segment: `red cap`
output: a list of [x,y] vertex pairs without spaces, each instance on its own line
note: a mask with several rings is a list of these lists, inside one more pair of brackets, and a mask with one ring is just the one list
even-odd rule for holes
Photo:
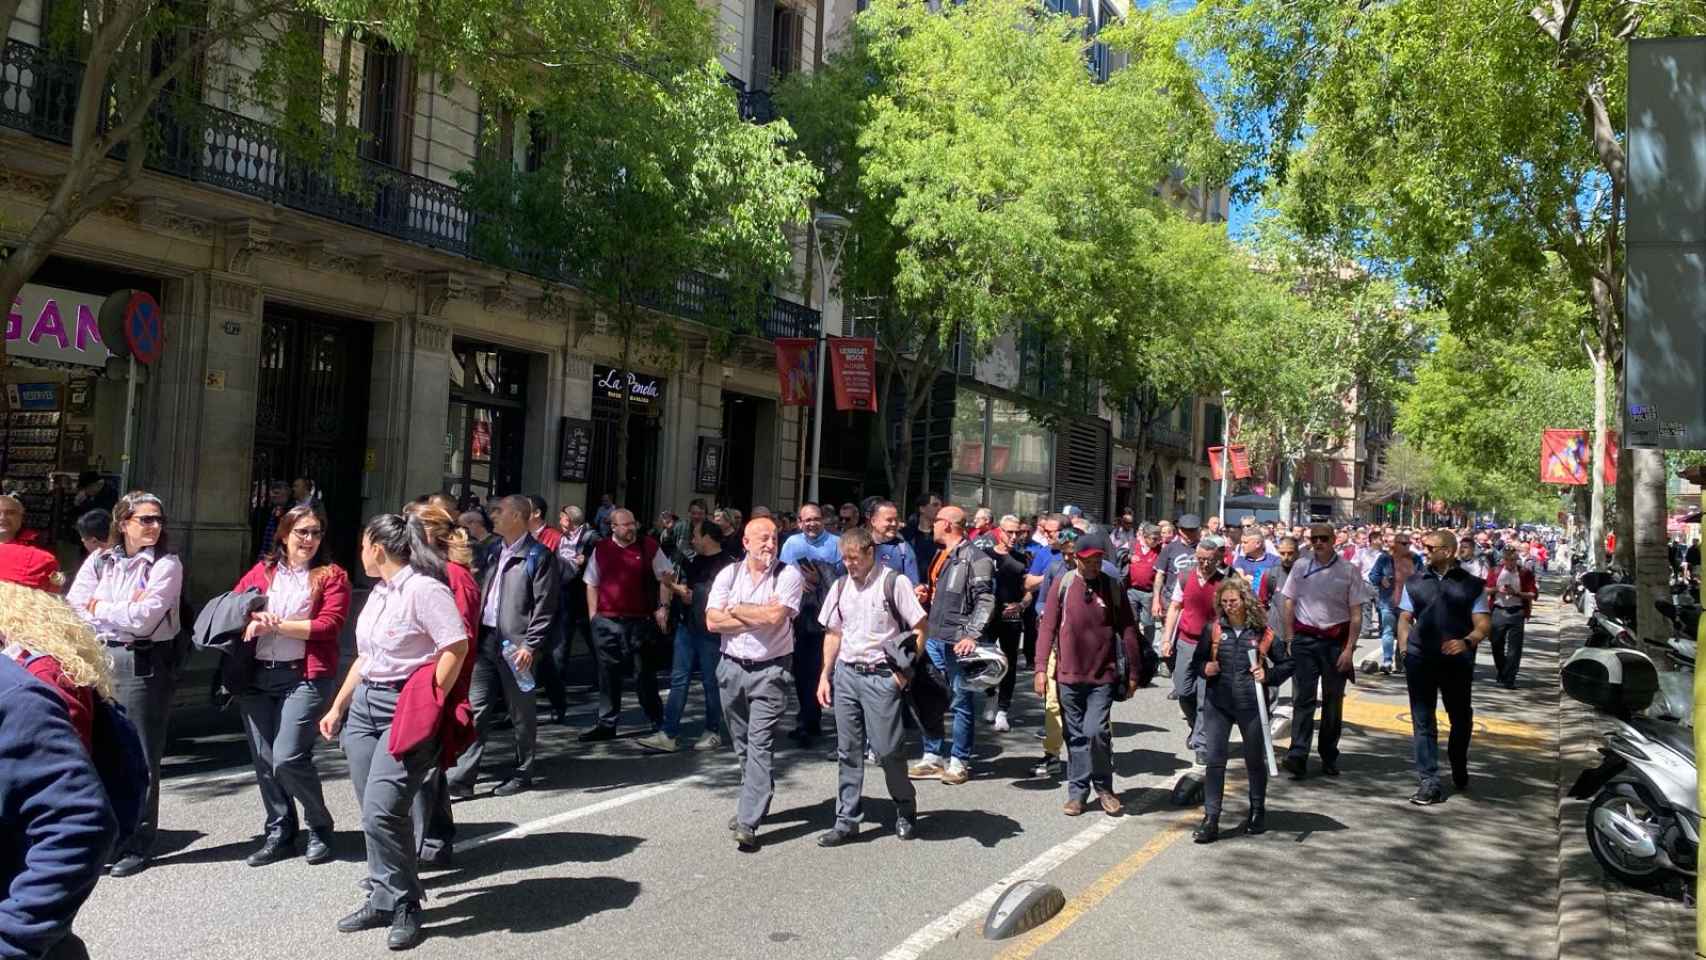
[[40,548],[17,543],[0,544],[0,580],[50,592],[58,593],[64,581],[54,554]]

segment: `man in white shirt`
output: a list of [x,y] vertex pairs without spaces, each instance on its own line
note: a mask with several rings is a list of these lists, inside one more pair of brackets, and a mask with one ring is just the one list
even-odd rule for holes
[[1282,592],[1285,613],[1282,619],[1283,639],[1295,662],[1292,742],[1282,765],[1296,780],[1306,776],[1308,754],[1314,741],[1315,708],[1321,707],[1320,755],[1324,774],[1338,776],[1338,744],[1342,730],[1346,681],[1353,669],[1353,654],[1362,616],[1362,603],[1372,592],[1356,564],[1343,559],[1335,549],[1335,532],[1331,525],[1317,522],[1309,528],[1311,556],[1298,562],[1287,577]]
[[707,600],[706,628],[721,635],[722,659],[716,669],[725,722],[742,776],[736,814],[730,823],[738,848],[748,853],[758,850],[756,829],[768,811],[774,792],[773,756],[775,735],[788,706],[788,689],[793,685],[792,662],[794,643],[792,621],[800,609],[804,583],[797,569],[777,562],[777,527],[769,517],[756,517],[747,524],[742,542],[746,555],[742,563],[728,566],[716,576]]
[[835,711],[839,776],[835,827],[818,838],[819,846],[835,847],[854,838],[863,819],[862,801],[866,737],[884,772],[887,788],[897,807],[896,836],[903,841],[913,839],[917,790],[908,776],[904,750],[903,694],[911,674],[911,665],[923,649],[926,615],[905,575],[877,565],[870,531],[855,527],[841,534],[840,551],[847,573],[829,591],[818,619],[825,629],[822,670],[815,694],[820,705]]

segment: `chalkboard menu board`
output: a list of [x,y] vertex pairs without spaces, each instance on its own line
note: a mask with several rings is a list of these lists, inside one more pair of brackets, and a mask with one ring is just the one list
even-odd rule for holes
[[721,483],[725,448],[723,439],[711,437],[699,437],[695,476],[695,492],[708,493],[716,493]]
[[563,482],[587,482],[589,475],[589,465],[592,442],[592,422],[586,419],[563,417],[560,421],[560,433],[558,479]]

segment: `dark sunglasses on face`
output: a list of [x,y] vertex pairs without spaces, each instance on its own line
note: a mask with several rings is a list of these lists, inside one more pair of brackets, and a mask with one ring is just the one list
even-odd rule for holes
[[160,526],[166,521],[163,515],[137,515],[129,518],[135,522],[145,526]]
[[1310,537],[1311,542],[1317,543],[1324,542],[1332,542],[1334,538],[1331,536],[1322,536],[1319,535]]
[[319,528],[297,528],[292,530],[292,534],[297,537],[303,539],[312,539],[317,538],[323,535],[323,530]]

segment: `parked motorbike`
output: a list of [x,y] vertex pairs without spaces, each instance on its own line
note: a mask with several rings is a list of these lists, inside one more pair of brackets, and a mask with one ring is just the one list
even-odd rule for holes
[[1571,697],[1600,711],[1612,724],[1605,733],[1599,766],[1581,772],[1568,793],[1573,798],[1589,800],[1585,825],[1590,848],[1607,874],[1631,886],[1650,888],[1677,877],[1693,877],[1697,869],[1699,811],[1696,796],[1697,771],[1691,737],[1691,698],[1661,697],[1660,674],[1650,658],[1637,650],[1584,647],[1571,657],[1562,670],[1563,688]]

